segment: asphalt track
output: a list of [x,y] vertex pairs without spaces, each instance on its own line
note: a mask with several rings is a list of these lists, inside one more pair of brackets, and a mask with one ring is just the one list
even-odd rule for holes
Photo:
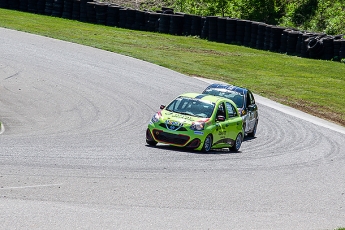
[[6,130],[0,135],[0,229],[304,229],[333,229],[345,226],[345,135],[344,128],[296,111],[258,96],[260,120],[256,138],[245,140],[239,153],[216,151],[206,154],[160,145],[154,148],[145,145],[145,128],[153,113],[180,93],[189,92],[200,92],[208,83],[140,60],[84,46],[0,28],[0,118]]

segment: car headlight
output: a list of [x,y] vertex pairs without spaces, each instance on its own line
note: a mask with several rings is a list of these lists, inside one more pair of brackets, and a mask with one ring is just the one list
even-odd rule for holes
[[161,114],[160,113],[156,113],[156,115],[155,113],[151,119],[151,122],[154,123],[158,122],[161,116]]
[[193,122],[191,126],[189,127],[193,130],[198,131],[204,130],[205,126],[205,122],[201,122],[197,121],[198,122]]

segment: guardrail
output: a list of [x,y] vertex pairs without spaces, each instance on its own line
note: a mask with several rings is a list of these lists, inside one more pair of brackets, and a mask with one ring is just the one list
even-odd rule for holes
[[123,7],[118,5],[88,0],[0,0],[0,8],[4,8],[58,17],[91,23],[130,29],[163,33],[180,36],[199,36],[200,38],[223,43],[241,45],[253,48],[308,58],[337,61],[342,61],[345,57],[345,40],[342,35],[331,36],[326,34],[301,31],[294,29],[271,25],[259,22],[239,19],[213,16],[204,17],[182,13],[174,13],[174,9],[164,8],[160,11],[154,12],[137,10]]

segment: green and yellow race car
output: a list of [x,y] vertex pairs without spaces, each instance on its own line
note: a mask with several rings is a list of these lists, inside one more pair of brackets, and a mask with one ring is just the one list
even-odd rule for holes
[[208,152],[212,149],[228,148],[233,151],[239,151],[244,137],[243,122],[236,106],[232,100],[221,97],[196,93],[187,93],[178,96],[167,106],[161,105],[161,111],[157,112],[150,120],[146,133],[146,143],[151,146],[155,146],[159,143],[188,148]]

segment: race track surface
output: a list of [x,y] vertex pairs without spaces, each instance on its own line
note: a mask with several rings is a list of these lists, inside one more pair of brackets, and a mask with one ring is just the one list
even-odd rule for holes
[[1,28],[0,33],[0,118],[6,130],[0,136],[0,218],[2,229],[304,229],[333,229],[345,226],[345,134],[310,122],[275,109],[259,101],[260,121],[256,138],[245,140],[239,153],[216,151],[206,154],[160,145],[151,148],[145,144],[145,131],[149,120],[162,104],[166,104],[180,93],[189,92],[201,92],[209,83],[146,62],[93,48]]

